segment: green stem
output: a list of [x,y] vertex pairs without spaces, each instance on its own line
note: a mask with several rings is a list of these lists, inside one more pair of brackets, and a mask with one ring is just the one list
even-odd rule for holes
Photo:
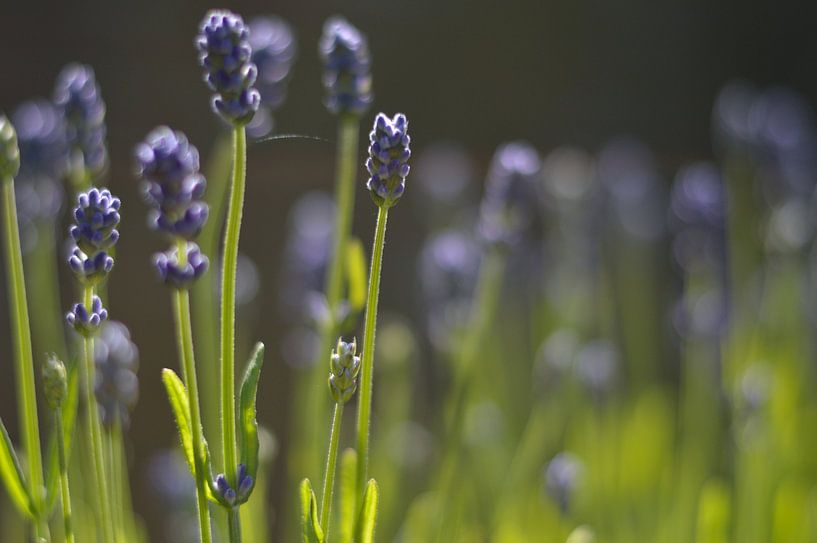
[[59,256],[55,242],[55,223],[48,218],[37,223],[37,244],[24,258],[29,274],[31,288],[27,293],[31,310],[31,322],[34,348],[39,352],[54,352],[64,359],[69,355],[65,339],[65,327],[61,312],[57,263]]
[[329,318],[320,329],[319,348],[317,352],[317,361],[307,382],[308,389],[302,393],[309,399],[295,412],[299,419],[296,427],[302,429],[304,442],[297,448],[298,454],[309,458],[305,462],[306,473],[318,468],[319,460],[318,445],[323,428],[315,422],[323,420],[328,407],[328,396],[325,392],[326,380],[324,361],[338,335],[337,311],[343,295],[344,262],[354,214],[355,179],[357,160],[359,133],[359,119],[353,116],[341,117],[338,128],[337,160],[335,189],[335,219],[333,245],[326,277],[325,292]]
[[358,407],[357,432],[358,468],[357,476],[356,496],[362,500],[367,479],[367,475],[369,455],[369,434],[371,410],[375,337],[381,270],[387,220],[388,216],[388,207],[379,207],[375,236],[372,253],[364,332],[364,344],[361,356],[361,382]]
[[[177,335],[177,341],[184,380],[188,391],[195,460],[197,501],[201,543],[208,543],[212,540],[210,518],[206,492],[208,475],[201,461],[204,455],[200,408],[190,313],[189,294],[187,290],[179,289],[173,293]],[[179,241],[179,254],[186,254],[186,242]],[[182,264],[183,257],[179,256]]]
[[[221,292],[221,329],[220,333],[221,365],[221,415],[224,468],[225,477],[232,488],[237,488],[237,466],[235,400],[235,364],[234,360],[235,338],[235,298],[237,261],[240,229],[242,217],[245,186],[246,154],[246,138],[244,126],[234,128],[233,136],[234,150],[233,178],[230,190],[229,204],[225,234]],[[231,542],[235,543],[240,540],[240,521],[236,510],[235,515],[231,512],[229,521]]]
[[74,538],[72,524],[72,512],[65,446],[65,442],[64,427],[62,417],[62,407],[58,406],[55,411],[55,421],[57,440],[57,448],[60,478],[60,488],[64,527],[64,535],[66,543],[74,543]]
[[241,531],[239,509],[237,506],[228,510],[228,528],[231,543],[241,543]]
[[322,497],[322,505],[320,513],[320,522],[325,540],[328,540],[328,531],[335,475],[340,434],[344,404],[338,401],[335,406],[332,424],[330,432],[330,441],[328,453]]
[[[218,337],[218,303],[216,297],[216,273],[206,272],[204,276],[195,282],[190,292],[192,303],[194,333],[197,349],[197,366],[199,373],[201,394],[205,398],[219,398]],[[222,232],[226,208],[227,192],[230,182],[233,153],[230,138],[225,134],[221,134],[214,146],[206,167],[207,187],[206,198],[210,208],[210,215],[197,240],[202,252],[210,257],[212,270],[216,270],[218,263],[219,242]],[[213,461],[220,465],[221,461],[221,449],[219,411],[219,401],[212,401],[201,404],[204,433],[208,437]]]
[[[29,317],[27,304],[22,256],[16,209],[15,193],[12,177],[2,179],[3,191],[4,231],[8,287],[10,294],[12,309],[12,323],[16,369],[21,432],[25,445],[29,471],[29,485],[38,511],[42,511],[43,501],[43,479],[42,456],[35,388],[34,365]],[[47,524],[42,513],[35,525],[35,535],[40,538],[47,537]]]
[[[98,409],[94,392],[95,374],[94,347],[94,338],[90,336],[84,338],[84,366],[85,396],[88,448],[94,468],[94,472],[97,501],[97,507],[102,530],[108,541],[115,541],[115,538],[110,509],[110,496],[108,486],[108,480],[104,464],[104,458],[101,427]],[[90,312],[93,295],[93,287],[84,287],[84,303]]]

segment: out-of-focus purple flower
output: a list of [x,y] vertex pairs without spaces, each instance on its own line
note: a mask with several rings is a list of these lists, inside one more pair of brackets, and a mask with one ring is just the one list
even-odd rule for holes
[[251,59],[252,51],[249,40],[249,31],[242,18],[238,15],[226,10],[211,10],[205,16],[200,25],[200,32],[195,41],[199,56],[199,61],[204,70],[204,80],[215,94],[212,99],[212,109],[228,122],[236,126],[244,125],[250,121],[259,107],[261,99],[259,92],[254,86],[257,76],[257,68]]
[[107,310],[103,307],[101,299],[94,294],[90,309],[86,307],[84,303],[77,303],[73,305],[71,310],[66,314],[66,319],[67,323],[83,336],[88,337],[95,335],[102,323],[107,320],[108,314]]
[[727,309],[724,298],[724,293],[722,289],[713,287],[697,291],[687,291],[675,305],[672,317],[676,331],[683,337],[710,338],[717,338],[726,331]]
[[373,128],[370,135],[369,157],[365,163],[370,176],[367,186],[375,203],[381,207],[390,207],[396,204],[404,192],[406,178],[410,169],[408,161],[411,155],[410,146],[410,137],[408,133],[408,122],[405,114],[397,113],[392,119],[380,112],[375,119]]
[[20,168],[20,155],[15,128],[5,115],[0,114],[0,180],[4,181],[16,176]]
[[323,33],[319,43],[319,53],[324,64],[323,83],[326,91],[325,104],[329,111],[335,114],[360,116],[368,110],[373,98],[372,94],[371,59],[366,37],[345,19],[337,15],[327,20],[323,28]]
[[449,206],[461,206],[475,175],[473,162],[465,149],[457,143],[441,142],[426,147],[420,155],[416,158],[413,170],[413,176],[419,189],[433,200]]
[[491,244],[510,244],[525,236],[525,232],[536,223],[538,212],[538,201],[537,194],[541,163],[538,153],[532,146],[524,142],[512,142],[500,146],[495,153],[492,161],[480,210],[479,233],[485,242]]
[[676,261],[689,272],[703,263],[718,268],[725,265],[726,196],[724,183],[719,171],[712,163],[700,162],[685,167],[678,172],[671,192],[670,203],[670,224],[674,231],[673,251]]
[[665,233],[665,221],[666,197],[661,180],[658,175],[652,154],[645,145],[635,140],[625,138],[616,140],[608,144],[598,155],[597,170],[600,181],[605,190],[613,218],[629,236],[645,241],[655,241]]
[[136,374],[138,367],[138,349],[131,339],[130,332],[124,324],[116,321],[109,321],[103,326],[95,344],[96,382],[94,388],[102,422],[109,429],[118,421],[125,429],[129,424],[129,415],[138,398],[138,379]]
[[357,378],[360,371],[360,357],[356,355],[356,340],[353,338],[351,342],[346,342],[339,338],[335,349],[330,358],[330,364],[329,387],[333,400],[337,403],[345,403],[349,401],[355,392],[357,385]]
[[446,350],[454,334],[466,324],[475,287],[481,259],[481,251],[478,244],[464,233],[454,230],[437,233],[427,241],[421,252],[418,264],[418,268],[424,300],[430,338],[437,348]]
[[594,395],[601,396],[608,392],[615,383],[618,366],[618,352],[615,346],[609,341],[598,339],[586,343],[576,355],[576,371],[579,379]]
[[545,489],[547,493],[559,507],[564,514],[568,511],[576,488],[579,484],[584,470],[583,463],[573,454],[566,452],[561,452],[554,457],[549,463],[545,471]]
[[137,173],[144,181],[144,190],[146,201],[154,208],[149,215],[148,222],[151,227],[166,234],[172,238],[191,239],[198,235],[207,219],[209,211],[207,204],[201,200],[206,186],[205,178],[199,173],[199,155],[197,150],[182,133],[163,126],[151,131],[144,142],[138,145],[135,152]]
[[542,186],[544,190],[545,205],[556,212],[565,212],[564,208],[569,208],[568,212],[575,212],[577,207],[585,207],[592,196],[596,178],[595,167],[593,157],[587,152],[577,148],[569,147],[562,147],[556,149],[546,156],[542,164]]
[[187,241],[185,263],[181,264],[177,248],[155,254],[153,260],[155,269],[159,278],[164,284],[177,289],[189,289],[195,281],[205,273],[209,264],[208,258],[202,254],[197,244]]
[[49,180],[54,186],[61,179],[68,164],[68,149],[65,132],[64,120],[59,111],[51,102],[39,99],[26,102],[19,106],[12,115],[12,120],[17,132],[21,163],[19,177],[26,180]]
[[568,375],[573,371],[575,359],[580,348],[580,338],[577,332],[569,328],[562,328],[555,331],[543,341],[538,350],[535,371],[545,386],[549,386],[553,383],[558,382],[563,376]]
[[120,219],[119,212],[121,201],[106,189],[93,188],[86,192],[80,193],[77,197],[77,204],[73,214],[75,223],[70,229],[71,238],[86,255],[95,256],[98,251],[106,250],[115,244],[119,237],[119,233],[116,229]]
[[[69,64],[59,73],[55,87],[53,100],[65,122],[65,134],[70,151],[77,157],[81,158],[80,166],[95,176],[103,172],[107,166],[106,134],[105,119],[106,109],[93,69],[89,66],[78,64]],[[73,156],[71,167],[76,167],[73,163]]]

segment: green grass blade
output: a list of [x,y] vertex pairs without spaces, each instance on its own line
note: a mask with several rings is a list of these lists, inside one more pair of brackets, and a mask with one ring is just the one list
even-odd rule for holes
[[356,543],[373,543],[376,525],[376,521],[379,491],[377,483],[374,479],[370,479],[366,486],[360,518],[358,524]]
[[29,492],[15,451],[4,424],[0,418],[0,474],[10,497],[15,505],[22,514],[32,519],[36,517],[32,507],[32,500]]
[[354,449],[349,448],[344,451],[341,458],[339,481],[339,494],[340,502],[339,506],[340,520],[339,531],[340,543],[352,543],[354,534],[355,514],[357,509],[355,492],[356,486],[357,455]]
[[258,427],[256,417],[256,409],[257,389],[264,358],[264,343],[258,342],[255,346],[245,371],[240,390],[239,411],[239,454],[240,462],[246,466],[247,472],[255,481],[257,477],[259,454],[259,448]]
[[309,479],[304,479],[300,486],[301,518],[303,543],[324,543],[324,539],[323,532],[320,526],[318,507],[316,498]]

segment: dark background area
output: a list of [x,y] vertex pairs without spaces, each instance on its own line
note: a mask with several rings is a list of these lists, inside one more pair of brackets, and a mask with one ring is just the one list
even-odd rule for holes
[[[262,384],[259,420],[277,432],[284,431],[290,369],[280,362],[279,330],[285,320],[278,310],[276,289],[287,211],[297,197],[312,188],[330,189],[333,180],[335,119],[323,109],[317,43],[326,16],[341,13],[368,35],[373,58],[375,105],[362,123],[366,129],[376,111],[404,111],[410,118],[415,152],[440,139],[461,141],[484,167],[495,145],[510,139],[529,139],[542,153],[560,144],[574,144],[595,152],[611,136],[628,133],[650,144],[668,173],[683,161],[711,156],[710,107],[721,85],[738,77],[762,86],[781,84],[794,88],[814,103],[817,98],[817,10],[813,2],[663,1],[476,1],[444,2],[439,0],[330,2],[232,2],[227,5],[168,0],[55,2],[3,0],[0,14],[2,65],[0,109],[9,112],[26,99],[50,95],[58,71],[67,62],[78,61],[94,66],[107,106],[111,167],[107,185],[124,200],[122,238],[109,288],[112,317],[127,323],[141,351],[141,396],[131,428],[135,505],[152,530],[151,540],[159,541],[158,510],[144,481],[144,465],[153,452],[175,444],[173,424],[159,380],[159,368],[176,366],[169,296],[154,280],[148,258],[164,244],[144,227],[145,213],[132,172],[131,148],[152,128],[163,123],[186,132],[205,157],[222,127],[211,112],[192,41],[205,10],[225,6],[248,18],[273,12],[289,21],[298,33],[299,55],[295,65],[288,100],[277,115],[278,132],[318,136],[331,142],[289,138],[253,145],[249,152],[248,190],[241,249],[258,263],[262,281],[254,336],[266,342],[270,354]],[[414,223],[422,218],[422,206],[412,201],[391,215],[381,307],[388,312],[412,303],[413,269],[388,256],[388,252],[414,251],[420,240]],[[6,292],[2,289],[0,319],[0,414],[17,436]],[[362,189],[359,193],[355,232],[369,245],[375,212]]]

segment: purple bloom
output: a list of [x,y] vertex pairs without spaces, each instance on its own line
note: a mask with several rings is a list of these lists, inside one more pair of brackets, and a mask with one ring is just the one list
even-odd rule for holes
[[292,30],[288,23],[278,17],[271,16],[267,17],[258,17],[249,22],[249,42],[252,52],[251,61],[256,65],[258,72],[256,86],[261,96],[261,104],[271,110],[278,108],[285,100],[290,71],[296,55],[297,47]]
[[100,251],[90,256],[85,254],[79,247],[75,247],[68,259],[69,266],[81,284],[91,286],[96,285],[103,281],[114,265],[114,260],[106,251]]
[[107,167],[107,153],[105,144],[106,134],[105,120],[106,108],[92,68],[79,64],[70,64],[60,72],[54,90],[54,102],[64,119],[67,142],[71,150],[81,156],[83,168],[97,176]]
[[71,310],[66,314],[66,319],[67,323],[83,336],[88,337],[95,335],[102,323],[107,320],[108,314],[107,310],[102,305],[102,301],[98,296],[94,295],[90,309],[86,307],[83,303],[77,303],[73,305]]
[[151,131],[144,142],[138,145],[135,152],[137,173],[144,181],[144,191],[146,202],[155,208],[149,215],[148,221],[151,228],[165,233],[171,237],[190,239],[198,235],[208,216],[209,210],[208,205],[199,199],[203,196],[206,184],[204,177],[199,172],[199,155],[197,150],[182,133],[163,126]]
[[480,210],[479,233],[486,242],[506,244],[514,242],[520,237],[535,223],[538,212],[538,185],[541,163],[538,153],[533,147],[524,142],[512,142],[499,147],[494,155],[486,183],[485,193]]
[[405,187],[405,181],[410,169],[408,161],[411,154],[410,147],[410,137],[407,132],[408,122],[405,115],[399,112],[392,119],[380,112],[375,118],[374,125],[370,135],[369,157],[366,162],[367,169],[371,177],[366,184],[376,205],[390,207],[395,205],[402,195]]
[[77,198],[77,205],[73,212],[75,224],[70,228],[70,235],[81,250],[88,255],[95,256],[98,251],[107,249],[115,244],[120,236],[116,228],[120,220],[119,211],[121,202],[106,189],[93,188],[88,191],[79,194]]
[[53,186],[64,175],[68,162],[68,150],[64,120],[60,112],[51,102],[44,100],[32,100],[19,106],[12,115],[12,121],[17,131],[21,162],[19,177],[29,180],[49,180]]
[[556,455],[547,466],[545,473],[545,488],[547,493],[557,504],[563,513],[567,512],[573,495],[582,475],[583,469],[583,464],[577,457],[570,453],[563,452]]
[[248,499],[251,492],[254,487],[254,482],[253,477],[248,474],[244,464],[239,464],[237,476],[238,481],[237,490],[232,488],[229,484],[224,474],[220,474],[216,477],[215,482],[218,491],[224,503],[232,507],[242,504]]
[[138,366],[138,349],[131,339],[130,333],[125,325],[116,321],[109,321],[103,326],[95,345],[95,356],[96,372],[95,393],[102,422],[107,427],[112,427],[117,421],[125,427],[129,425],[129,414],[135,405],[138,398],[138,379],[136,373]]
[[204,80],[215,93],[212,100],[212,108],[228,122],[236,126],[244,125],[250,121],[260,105],[260,93],[253,87],[257,76],[257,68],[251,60],[252,50],[249,41],[249,32],[241,17],[231,12],[223,10],[210,10],[200,24],[200,32],[195,41],[199,56],[199,61],[205,71]]
[[182,266],[179,260],[178,249],[174,249],[154,255],[154,266],[161,281],[167,285],[179,289],[187,289],[191,287],[193,282],[202,276],[208,268],[209,260],[200,250],[197,244],[188,241],[186,251],[186,262]]
[[5,115],[0,114],[0,181],[4,181],[8,178],[12,178],[17,175],[20,167],[20,156],[16,133],[14,128],[11,123]]
[[334,114],[360,116],[367,110],[372,101],[371,59],[366,38],[358,30],[342,17],[335,16],[326,21],[319,45],[319,52],[324,64],[323,83],[326,91],[325,106]]

